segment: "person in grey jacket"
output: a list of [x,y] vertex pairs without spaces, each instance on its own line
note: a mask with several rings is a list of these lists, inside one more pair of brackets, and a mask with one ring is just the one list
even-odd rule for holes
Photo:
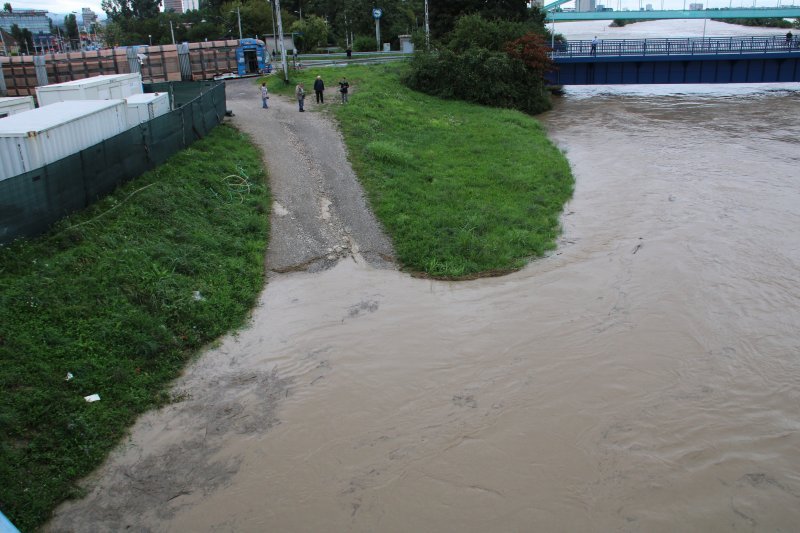
[[320,104],[324,103],[324,96],[323,92],[325,88],[324,83],[321,76],[317,76],[314,84],[314,88],[316,99],[316,103]]

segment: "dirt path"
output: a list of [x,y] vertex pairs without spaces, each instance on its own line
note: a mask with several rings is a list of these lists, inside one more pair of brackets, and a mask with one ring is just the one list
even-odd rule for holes
[[296,102],[272,95],[269,110],[261,109],[259,88],[250,80],[235,80],[226,84],[228,108],[234,111],[233,124],[250,135],[265,153],[273,198],[270,243],[267,259],[268,268],[274,272],[301,270],[314,271],[332,266],[341,258],[356,253],[376,267],[390,267],[393,255],[391,245],[366,204],[364,194],[348,161],[342,138],[332,122],[322,110],[325,106],[340,105],[333,90],[328,90],[328,101],[322,106],[315,104],[313,95],[306,98],[306,112],[300,114]]
[[[270,369],[239,364],[237,352],[227,347],[237,343],[236,336],[224,338],[221,347],[204,354],[175,384],[173,391],[177,401],[162,409],[142,415],[132,429],[130,438],[114,451],[104,465],[86,480],[87,497],[60,505],[45,531],[154,531],[163,529],[162,523],[184,507],[194,505],[216,489],[226,485],[240,469],[240,459],[220,459],[214,456],[234,440],[262,434],[279,422],[274,413],[279,402],[288,395],[290,383]],[[271,275],[300,270],[315,272],[331,266],[344,257],[382,268],[394,268],[392,246],[364,201],[364,194],[347,160],[343,140],[333,124],[309,99],[306,113],[299,113],[295,102],[273,95],[269,110],[261,109],[260,92],[250,79],[227,82],[227,107],[235,112],[231,123],[251,136],[264,152],[274,201],[267,264]],[[275,311],[264,308],[263,301],[254,312],[254,323],[261,314]],[[339,105],[332,96],[329,105]]]

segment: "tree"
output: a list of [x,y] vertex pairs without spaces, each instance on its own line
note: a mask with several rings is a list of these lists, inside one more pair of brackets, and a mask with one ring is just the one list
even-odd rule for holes
[[119,23],[109,21],[106,25],[104,31],[104,39],[106,46],[113,47],[119,46],[123,43],[124,33]]
[[101,6],[103,10],[112,21],[124,19],[135,19],[142,20],[159,16],[162,0],[103,0]]
[[314,15],[310,15],[301,20],[296,21],[290,28],[290,32],[303,34],[297,38],[297,45],[302,52],[312,51],[316,48],[327,45],[328,39],[328,26],[325,20],[318,16]]
[[4,5],[3,9],[5,12],[12,13],[13,11],[12,6],[9,2],[5,2]]
[[468,14],[477,14],[488,20],[499,19],[517,21],[524,21],[528,16],[527,0],[450,0],[442,2],[431,2],[429,6],[429,16],[431,31],[434,37],[439,38],[453,29],[458,18]]
[[70,41],[79,39],[79,35],[77,22],[75,14],[70,14],[65,17],[64,22],[64,26],[67,37]]
[[434,51],[430,51],[420,48],[414,54],[408,74],[404,78],[404,82],[411,88],[444,98],[454,98],[489,106],[513,108],[533,114],[548,110],[551,105],[544,77],[551,65],[544,39],[546,32],[543,25],[532,18],[524,22],[512,20],[487,20],[478,14],[460,16],[452,30]]
[[520,38],[508,43],[506,47],[506,51],[509,56],[515,59],[521,60],[531,72],[539,77],[543,78],[545,74],[555,69],[552,59],[549,54],[551,50],[541,35],[533,33],[529,33]]
[[544,31],[544,26],[511,20],[489,20],[478,14],[460,16],[455,27],[445,38],[446,47],[456,52],[462,52],[472,47],[486,48],[495,51],[504,50],[506,43],[515,40],[532,31]]
[[32,33],[26,28],[22,29],[16,24],[12,24],[10,33],[19,44],[21,50],[24,47],[27,52],[35,48],[34,47]]

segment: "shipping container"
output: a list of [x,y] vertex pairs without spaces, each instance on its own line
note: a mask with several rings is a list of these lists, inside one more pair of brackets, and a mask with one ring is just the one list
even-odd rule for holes
[[148,93],[133,95],[126,99],[128,122],[129,127],[133,127],[163,115],[170,111],[169,93],[164,92],[160,93]]
[[141,75],[138,73],[102,75],[62,83],[36,87],[37,100],[40,107],[59,102],[79,100],[97,100],[124,99],[135,94],[141,94],[143,91]]
[[11,115],[25,111],[27,111],[35,108],[34,100],[32,96],[21,96],[17,97],[0,97],[0,118],[4,118]]
[[16,114],[0,120],[0,181],[41,167],[87,148],[129,129],[127,121],[125,100],[101,100],[99,101],[81,101],[61,102]]

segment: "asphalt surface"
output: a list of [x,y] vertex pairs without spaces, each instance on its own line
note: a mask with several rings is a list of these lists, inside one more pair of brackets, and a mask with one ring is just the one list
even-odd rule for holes
[[370,209],[364,193],[347,158],[345,145],[332,117],[325,111],[329,106],[342,105],[334,89],[326,90],[326,104],[315,104],[312,89],[305,101],[305,112],[300,113],[295,99],[271,94],[269,109],[262,109],[259,86],[252,79],[226,80],[227,109],[233,111],[232,124],[250,136],[263,153],[273,199],[269,248],[267,255],[267,267],[270,272],[317,271],[330,267],[343,258],[363,259],[377,268],[395,268],[392,245]]

